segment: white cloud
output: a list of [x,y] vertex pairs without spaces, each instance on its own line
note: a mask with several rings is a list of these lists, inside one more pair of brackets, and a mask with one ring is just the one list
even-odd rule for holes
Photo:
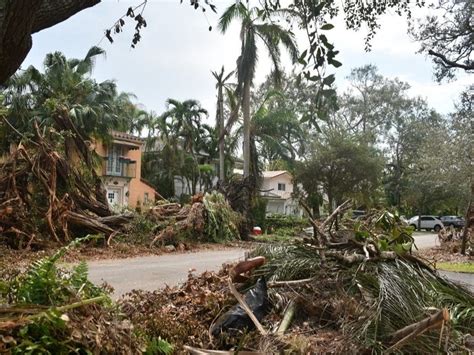
[[[218,15],[206,13],[213,30],[209,32],[206,17],[201,13],[192,9],[186,1],[180,6],[178,0],[154,1],[149,3],[144,13],[149,26],[142,31],[143,38],[136,49],[130,49],[130,43],[133,32],[132,22],[126,24],[127,31],[115,37],[115,42],[111,45],[105,40],[100,43],[107,51],[107,59],[99,60],[94,74],[99,80],[116,79],[121,90],[135,93],[140,101],[148,108],[160,112],[165,108],[164,102],[169,97],[180,99],[196,98],[201,101],[213,117],[215,110],[215,84],[210,70],[219,70],[223,64],[227,70],[233,69],[240,49],[238,25],[234,25],[224,37],[217,30]],[[462,78],[456,83],[439,85],[432,82],[432,70],[430,61],[415,53],[418,47],[406,34],[406,22],[400,18],[385,16],[381,21],[382,27],[374,39],[372,53],[364,52],[364,29],[356,33],[345,29],[342,19],[336,19],[335,28],[326,34],[341,52],[339,58],[344,66],[337,70],[337,83],[340,88],[344,87],[344,77],[349,74],[351,68],[369,63],[377,64],[381,74],[390,77],[398,76],[411,83],[413,95],[425,96],[435,108],[444,112],[450,111],[453,99],[469,80]],[[46,53],[56,50],[62,51],[69,57],[82,57],[92,45],[96,45],[103,36],[103,30],[119,18],[134,1],[104,1],[100,4],[82,12],[61,24],[35,35],[33,47],[24,64],[40,66]],[[256,79],[260,83],[270,71],[270,62],[262,48]],[[219,11],[235,0],[217,1]],[[290,60],[284,59],[286,67],[291,68]]]

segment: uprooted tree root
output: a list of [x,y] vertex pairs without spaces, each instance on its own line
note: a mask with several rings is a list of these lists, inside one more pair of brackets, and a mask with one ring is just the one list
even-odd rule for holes
[[51,243],[65,243],[75,238],[74,232],[90,232],[110,235],[120,226],[128,221],[127,216],[113,216],[107,203],[101,182],[93,167],[92,159],[84,138],[80,136],[66,112],[59,112],[53,117],[58,130],[67,130],[65,134],[53,129],[43,131],[35,124],[36,132],[34,137],[25,139],[17,146],[13,148],[11,154],[1,162],[0,175],[0,235],[13,247],[22,248]]

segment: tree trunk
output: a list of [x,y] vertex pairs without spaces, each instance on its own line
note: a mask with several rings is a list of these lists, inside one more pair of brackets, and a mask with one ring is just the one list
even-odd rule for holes
[[32,45],[32,41],[31,34],[55,25],[65,20],[80,11],[87,8],[98,4],[100,0],[2,0],[0,3],[0,84],[3,84],[18,69],[30,50]]
[[219,180],[221,184],[225,182],[225,150],[224,131],[224,127],[223,104],[223,88],[220,84],[218,94],[218,102],[217,115],[219,131]]
[[474,183],[472,184],[471,185],[471,196],[469,205],[466,212],[465,221],[465,225],[463,231],[462,237],[461,252],[462,255],[465,255],[466,252],[468,236],[470,236],[470,231],[471,231],[474,224],[474,203],[473,199],[474,193]]
[[243,88],[242,110],[243,116],[243,160],[244,164],[243,169],[243,174],[244,178],[249,177],[250,173],[250,82],[246,81]]

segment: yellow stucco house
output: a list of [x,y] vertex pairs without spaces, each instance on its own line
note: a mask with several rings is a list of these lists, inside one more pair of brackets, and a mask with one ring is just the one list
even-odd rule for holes
[[141,162],[142,150],[144,146],[144,139],[130,134],[116,131],[111,131],[112,141],[108,144],[101,142],[96,142],[94,149],[102,160],[101,168],[98,174],[101,176],[106,189],[107,199],[111,206],[120,207],[126,206],[134,208],[138,205],[154,202],[157,195],[156,190],[149,184],[141,178]]

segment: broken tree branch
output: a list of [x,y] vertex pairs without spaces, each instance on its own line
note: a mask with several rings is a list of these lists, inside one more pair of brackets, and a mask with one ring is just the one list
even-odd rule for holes
[[392,345],[387,350],[387,352],[394,350],[400,347],[405,343],[410,340],[422,334],[426,331],[430,329],[439,327],[445,322],[449,321],[450,317],[449,312],[447,308],[443,308],[443,309],[432,315],[420,321],[407,326],[399,330],[392,334],[390,342]]

